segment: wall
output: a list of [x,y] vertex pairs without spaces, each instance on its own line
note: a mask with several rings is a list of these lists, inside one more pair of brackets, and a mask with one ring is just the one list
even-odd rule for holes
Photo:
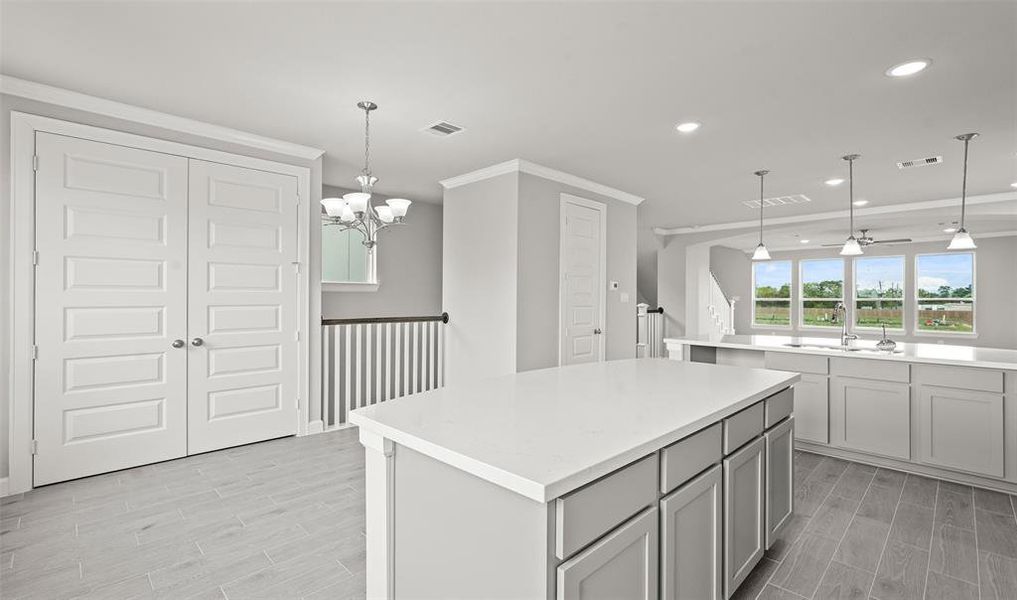
[[449,384],[465,380],[506,374],[516,372],[517,275],[518,247],[517,231],[519,182],[517,173],[509,173],[445,191],[443,208],[442,299],[451,319],[446,331],[446,380]]
[[[378,290],[373,292],[322,292],[322,318],[344,318],[436,315],[442,313],[442,206],[415,201],[410,208],[404,225],[391,227],[380,232],[377,253]],[[323,189],[323,197],[340,196],[350,190],[325,185]],[[383,203],[387,197],[376,196],[375,201]]]
[[[891,334],[896,341],[955,344],[1005,348],[1017,348],[1017,310],[1013,301],[1017,294],[1017,268],[1014,263],[1017,252],[1017,236],[982,238],[976,237],[976,279],[975,284],[976,306],[976,336],[958,335],[937,336],[929,334],[914,335],[914,267],[916,254],[945,252],[946,241],[930,242],[889,246],[871,246],[865,249],[865,256],[905,256],[905,317],[908,334]],[[726,293],[741,296],[745,302],[736,310],[738,333],[770,333],[787,334],[787,329],[751,328],[751,260],[743,253],[734,249],[714,246],[711,250],[711,268],[718,277]],[[837,248],[771,253],[773,260],[794,260],[838,257]],[[848,260],[845,267],[845,290],[849,301],[853,285],[851,264]],[[797,305],[792,303],[793,332],[800,332]],[[792,266],[792,288],[797,290],[799,286],[797,261]],[[836,331],[830,332],[807,329],[801,334],[816,335],[836,335]],[[873,331],[864,330],[858,333],[864,337],[873,337],[879,334]],[[739,254],[743,257],[740,261],[735,254]]]
[[562,192],[602,203],[607,206],[606,273],[607,281],[619,281],[619,290],[609,290],[605,295],[605,358],[609,360],[635,357],[636,253],[636,206],[527,173],[520,173],[519,178],[519,254],[517,367],[519,371],[557,366],[559,358],[559,308],[560,199]]
[[[10,259],[11,221],[9,217],[11,208],[10,185],[10,113],[16,111],[49,117],[233,153],[307,167],[311,169],[311,202],[317,205],[321,197],[321,160],[304,161],[207,139],[93,114],[6,95],[0,95],[0,191],[0,269],[0,333],[0,478],[8,476],[8,433],[10,410],[9,396],[10,370],[10,334],[8,321],[10,313]],[[309,421],[319,419],[320,371],[315,357],[320,355],[320,330],[318,322],[320,292],[317,282],[320,268],[320,229],[315,225],[311,229],[311,250],[308,268],[311,278],[309,317],[310,348],[309,383]]]

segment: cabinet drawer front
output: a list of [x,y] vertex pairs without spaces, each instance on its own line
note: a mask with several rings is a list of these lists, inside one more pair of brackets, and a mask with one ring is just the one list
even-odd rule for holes
[[1003,372],[985,369],[946,366],[914,365],[914,378],[916,383],[971,390],[999,393],[1003,393]]
[[723,423],[724,431],[724,455],[730,454],[762,432],[764,427],[764,402],[761,401],[725,419]]
[[1004,427],[1004,399],[1002,394],[927,385],[921,385],[918,389],[919,419],[919,460],[924,463],[994,477],[1003,477],[1005,448]]
[[557,567],[557,600],[574,600],[616,598],[623,598],[635,600],[657,600],[658,565],[658,509],[652,506],[616,529],[581,553]]
[[714,463],[719,463],[723,456],[722,443],[722,426],[719,422],[664,449],[661,453],[660,478],[660,491],[665,494],[678,487]]
[[830,374],[843,376],[895,382],[910,382],[910,365],[906,363],[886,361],[887,360],[856,358],[830,358]]
[[661,534],[661,600],[701,599],[706,600],[721,600],[723,591],[722,546],[723,517],[722,508],[722,466],[718,464],[660,501]]
[[792,388],[788,388],[765,399],[765,411],[764,424],[767,429],[775,425],[785,418],[791,415],[793,410],[794,396]]
[[820,374],[825,375],[829,373],[828,357],[815,355],[791,353],[773,352],[768,352],[765,352],[765,368],[770,369],[803,373]]
[[657,496],[658,455],[653,454],[604,477],[586,486],[555,500],[556,508],[556,556],[562,560],[587,545],[644,508],[655,504]]

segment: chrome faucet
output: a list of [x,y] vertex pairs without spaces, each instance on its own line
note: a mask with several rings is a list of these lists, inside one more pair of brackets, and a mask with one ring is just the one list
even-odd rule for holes
[[855,340],[859,337],[855,334],[848,333],[847,328],[847,312],[845,304],[842,302],[838,302],[834,309],[835,316],[841,320],[841,346],[848,346],[849,340]]

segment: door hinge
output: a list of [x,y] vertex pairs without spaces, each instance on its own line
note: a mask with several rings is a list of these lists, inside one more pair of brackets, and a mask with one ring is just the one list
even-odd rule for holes
[[295,341],[300,341],[300,331],[298,330],[296,331],[295,332]]
[[37,266],[39,263],[39,253],[37,250],[33,250],[32,257],[32,262],[33,266]]
[[32,346],[31,355],[31,359],[34,361],[38,359],[38,348],[37,344]]
[[34,439],[31,442],[31,453],[33,456],[38,454],[38,441]]
[[295,272],[298,274],[300,273],[300,262],[298,261],[291,261],[291,263],[294,267]]
[[39,158],[37,154],[34,154],[32,159],[33,171],[38,172]]

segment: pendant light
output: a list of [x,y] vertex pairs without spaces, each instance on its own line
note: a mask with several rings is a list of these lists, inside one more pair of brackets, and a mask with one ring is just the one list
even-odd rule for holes
[[762,261],[771,259],[770,255],[763,242],[763,222],[764,190],[764,176],[770,172],[767,170],[760,170],[753,173],[760,178],[760,224],[759,243],[754,252],[752,258],[755,261]]
[[979,135],[978,133],[965,133],[954,138],[964,142],[964,158],[963,169],[961,215],[959,227],[948,246],[948,250],[967,250],[976,249],[976,245],[970,235],[965,228],[966,188],[968,153],[968,148],[970,140]]
[[841,157],[843,160],[848,161],[849,167],[849,236],[840,252],[840,255],[847,256],[857,256],[863,254],[862,248],[854,235],[853,216],[854,201],[853,192],[853,162],[861,157],[859,154],[852,154]]

